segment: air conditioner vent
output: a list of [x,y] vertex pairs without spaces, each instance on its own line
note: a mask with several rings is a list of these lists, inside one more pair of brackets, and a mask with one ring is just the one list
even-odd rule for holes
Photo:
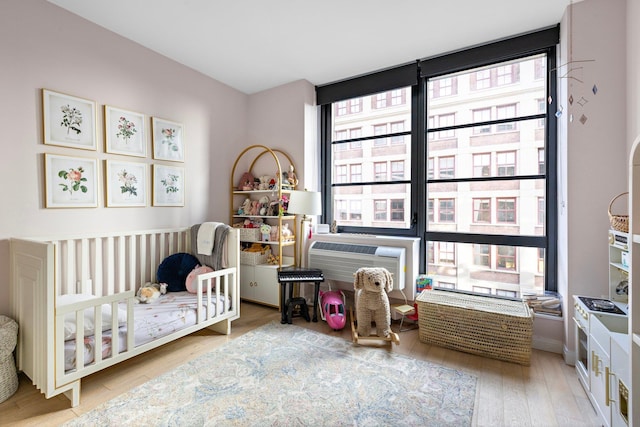
[[317,249],[340,252],[359,253],[361,254],[374,255],[379,247],[376,246],[361,245],[351,244],[338,243],[324,242],[316,242],[314,246]]
[[386,246],[365,245],[350,243],[339,243],[319,241],[313,241],[309,248],[308,257],[308,265],[313,268],[322,269],[325,279],[353,284],[354,273],[361,267],[384,267],[392,273],[394,280],[394,290],[403,289],[405,285],[405,275],[406,263],[405,248]]

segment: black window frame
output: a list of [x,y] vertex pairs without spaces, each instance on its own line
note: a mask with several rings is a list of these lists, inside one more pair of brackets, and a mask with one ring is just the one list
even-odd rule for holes
[[[428,79],[511,60],[515,60],[542,53],[546,54],[548,77],[556,66],[556,49],[559,42],[560,27],[557,25],[550,27],[463,50],[420,60],[370,74],[326,85],[316,87],[317,103],[320,107],[320,121],[321,191],[323,195],[323,222],[332,222],[331,160],[332,148],[332,103],[404,87],[411,86],[411,176],[407,181],[411,185],[410,206],[405,207],[405,214],[411,215],[410,228],[393,228],[338,226],[338,232],[420,237],[422,241],[420,258],[420,271],[426,271],[426,258],[428,242],[442,242],[484,244],[502,246],[507,245],[544,248],[546,253],[545,266],[545,290],[557,291],[557,246],[558,226],[557,211],[557,120],[555,116],[557,87],[556,80],[547,77],[549,101],[544,112],[537,116],[546,119],[545,171],[537,177],[545,179],[546,211],[546,232],[544,236],[501,236],[466,233],[427,231],[428,212],[426,184],[429,180],[427,174],[428,113],[427,108]],[[513,121],[506,119],[490,121],[494,125]],[[455,182],[460,180],[455,178],[450,180],[438,180]],[[505,177],[491,177],[497,181]]]

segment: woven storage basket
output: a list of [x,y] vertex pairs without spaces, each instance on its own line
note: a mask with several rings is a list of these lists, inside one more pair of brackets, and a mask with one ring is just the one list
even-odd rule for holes
[[6,316],[0,315],[0,402],[4,401],[14,394],[18,388],[19,383],[15,364],[13,356],[13,351],[17,343],[18,324],[13,320]]
[[626,233],[629,231],[629,215],[618,215],[612,214],[612,207],[614,202],[620,197],[628,194],[628,192],[624,192],[613,198],[610,203],[608,210],[608,213],[612,229],[618,231]]
[[417,297],[420,341],[474,354],[526,365],[530,365],[533,329],[533,314],[525,302],[436,290],[426,290]]
[[260,229],[256,228],[240,228],[240,240],[243,241],[249,241],[253,242],[260,241],[261,239],[261,234]]
[[263,264],[267,262],[269,256],[268,252],[264,254],[257,252],[240,251],[240,264],[253,265]]

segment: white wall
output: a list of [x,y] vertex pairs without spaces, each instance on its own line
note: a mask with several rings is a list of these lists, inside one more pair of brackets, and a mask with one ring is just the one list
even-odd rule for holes
[[[228,195],[230,166],[247,138],[248,96],[95,25],[43,0],[3,0],[0,4],[0,123],[0,174],[2,206],[0,210],[0,313],[9,313],[9,237],[37,236],[94,230],[115,231],[189,225],[211,219],[228,220]],[[99,208],[85,209],[44,209],[43,152],[101,159],[99,173],[104,171],[104,159],[114,158],[153,163],[150,155],[145,159],[105,154],[103,146],[102,109],[105,104],[181,122],[185,127],[186,205],[181,207],[105,208],[101,178]],[[90,151],[44,145],[42,141],[41,88],[92,99],[98,104],[98,151]],[[148,141],[148,154],[152,148]]]
[[[566,351],[571,353],[574,340],[574,331],[571,315],[573,307],[572,295],[577,294],[596,296],[608,295],[608,251],[607,242],[609,223],[607,212],[611,198],[627,190],[627,157],[626,104],[626,0],[585,0],[568,7],[562,22],[564,39],[559,64],[564,66],[558,72],[566,77],[560,79],[562,96],[558,99],[564,109],[560,125],[561,134],[565,134],[567,138],[560,138],[560,195],[559,288],[564,296]],[[579,120],[583,115],[587,118],[584,124]],[[597,95],[592,92],[594,84],[597,88]],[[568,101],[572,96],[573,104]],[[627,206],[618,206],[624,210]]]
[[[314,120],[315,116],[309,114],[309,108],[315,105],[315,87],[306,80],[300,80],[275,88],[251,95],[249,99],[249,112],[247,128],[249,144],[259,144],[281,149],[287,153],[293,160],[298,171],[299,185],[298,189],[312,186],[312,163],[315,158],[315,168],[320,161],[316,156],[312,156],[306,145],[315,146],[317,139],[317,130]],[[281,165],[286,170],[290,165]]]
[[[257,144],[280,149],[289,155],[293,162],[299,182],[297,189],[317,190],[319,186],[319,157],[316,152],[318,148],[318,141],[317,108],[315,104],[315,86],[305,80],[299,80],[275,88],[251,95],[249,99],[248,138],[248,144]],[[260,173],[273,174],[268,163],[261,163],[255,167],[254,173]],[[283,157],[279,155],[283,170],[288,170],[289,166]],[[251,160],[255,154],[252,149],[245,160]],[[296,230],[301,230],[302,225],[299,221],[296,225]],[[239,165],[236,169],[236,174],[244,172],[244,169],[239,171]],[[294,254],[285,249],[288,255]],[[302,232],[297,232],[298,236],[302,236]],[[301,246],[305,243],[299,242]]]

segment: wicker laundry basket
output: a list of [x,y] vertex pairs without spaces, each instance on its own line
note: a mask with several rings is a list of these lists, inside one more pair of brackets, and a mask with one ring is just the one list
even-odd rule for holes
[[425,290],[417,298],[419,317],[419,333],[420,341],[474,354],[526,365],[530,364],[533,329],[533,313],[525,302],[445,291]]
[[18,324],[10,318],[0,314],[0,402],[5,401],[15,393],[18,387],[18,378],[13,355],[13,351],[17,343]]

